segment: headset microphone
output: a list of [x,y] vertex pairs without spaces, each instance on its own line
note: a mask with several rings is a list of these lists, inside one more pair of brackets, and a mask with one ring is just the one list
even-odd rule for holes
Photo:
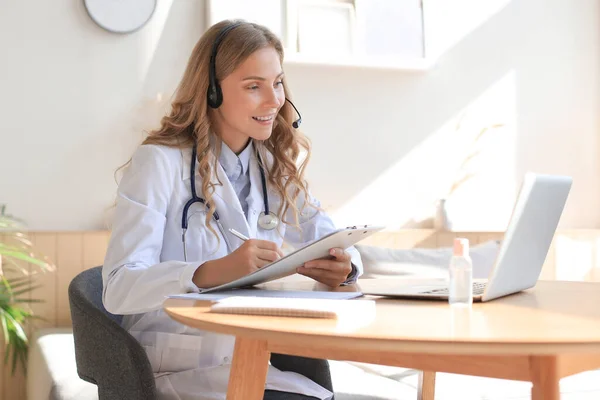
[[290,103],[298,115],[298,119],[292,123],[292,125],[296,130],[299,127],[302,121],[302,119],[301,115],[298,110],[295,106],[290,100],[286,98],[285,100],[289,103]]

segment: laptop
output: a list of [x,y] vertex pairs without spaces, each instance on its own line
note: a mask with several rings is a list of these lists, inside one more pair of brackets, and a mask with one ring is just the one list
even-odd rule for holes
[[[477,279],[473,281],[473,301],[484,302],[515,293],[534,287],[537,282],[572,185],[572,178],[567,176],[547,175],[528,173],[525,176],[500,248],[493,266],[487,279]],[[385,287],[378,288],[376,284],[366,290],[360,289],[365,294],[417,299],[448,300],[448,284],[438,280],[430,282],[421,282],[417,285],[406,285],[395,288]]]

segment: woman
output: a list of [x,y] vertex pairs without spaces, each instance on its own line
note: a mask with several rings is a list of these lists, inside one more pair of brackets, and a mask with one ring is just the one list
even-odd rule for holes
[[[308,141],[296,128],[294,108],[286,97],[287,90],[282,69],[283,48],[276,36],[265,27],[241,21],[224,21],[211,27],[201,38],[192,53],[169,114],[162,119],[160,128],[152,132],[135,152],[119,186],[112,233],[103,268],[103,302],[109,312],[124,315],[123,325],[145,348],[154,371],[160,399],[225,399],[235,337],[197,330],[174,322],[161,308],[166,296],[178,293],[194,292],[234,280],[280,258],[283,241],[297,247],[318,238],[336,228],[309,193],[303,174],[307,156],[298,169],[296,163],[303,149],[310,156]],[[290,372],[294,364],[310,364],[310,360],[273,355],[267,378],[265,399],[329,399],[332,395],[328,369],[321,367],[325,376],[315,375],[315,371]],[[299,273],[333,287],[356,280],[363,268],[356,249],[332,249],[330,259],[314,260],[297,269]],[[243,241],[230,234],[230,227],[253,239]]]

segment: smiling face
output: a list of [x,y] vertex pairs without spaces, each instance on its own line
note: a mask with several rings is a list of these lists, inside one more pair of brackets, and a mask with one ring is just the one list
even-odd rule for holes
[[279,56],[275,49],[271,47],[266,47],[254,52],[220,83],[223,95],[223,104],[215,111],[215,131],[221,136],[223,141],[236,153],[242,152],[250,139],[265,140],[271,136],[274,121],[285,100],[285,94],[283,84],[283,73]]

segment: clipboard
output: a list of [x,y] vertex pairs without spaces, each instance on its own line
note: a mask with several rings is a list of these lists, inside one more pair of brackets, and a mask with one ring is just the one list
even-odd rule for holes
[[266,265],[259,269],[249,274],[228,283],[205,289],[200,289],[200,293],[206,293],[229,289],[251,286],[292,275],[296,273],[296,269],[305,263],[312,260],[329,256],[329,250],[332,248],[340,248],[345,249],[381,230],[385,227],[364,225],[362,226],[353,226],[336,230],[292,252],[278,260]]

